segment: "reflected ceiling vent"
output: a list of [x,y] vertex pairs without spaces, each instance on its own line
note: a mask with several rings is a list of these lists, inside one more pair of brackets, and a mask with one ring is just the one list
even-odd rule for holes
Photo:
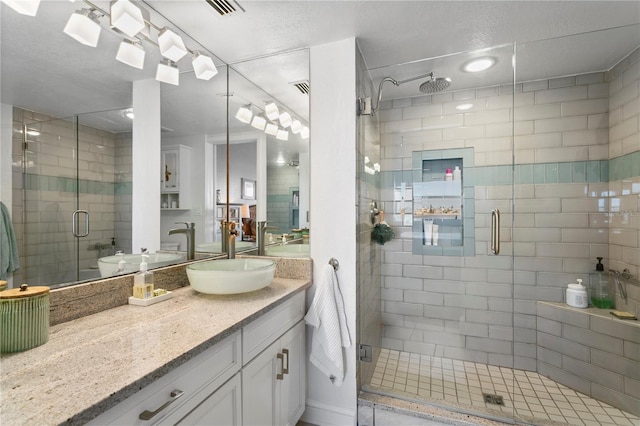
[[305,80],[303,81],[293,82],[289,84],[291,84],[297,88],[300,92],[304,94],[309,95],[310,91],[310,88],[309,81]]
[[239,5],[237,1],[233,0],[206,0],[206,2],[218,12],[222,16],[229,15],[238,11],[246,11]]

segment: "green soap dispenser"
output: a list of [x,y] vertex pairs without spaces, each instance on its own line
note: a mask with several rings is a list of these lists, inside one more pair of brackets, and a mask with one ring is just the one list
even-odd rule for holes
[[603,259],[602,257],[597,257],[598,262],[596,265],[596,269],[590,275],[591,304],[596,308],[607,309],[611,309],[615,306],[609,290],[609,276],[604,270],[604,265],[601,263]]

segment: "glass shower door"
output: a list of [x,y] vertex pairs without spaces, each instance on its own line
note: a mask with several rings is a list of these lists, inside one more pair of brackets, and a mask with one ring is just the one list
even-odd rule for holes
[[29,284],[51,286],[99,278],[98,258],[114,254],[117,249],[131,253],[131,119],[126,116],[127,110],[119,109],[104,112],[85,114],[69,118],[27,122],[23,129],[22,173],[23,177],[23,221],[20,253],[21,257],[20,280]]
[[[78,280],[78,254],[79,238],[74,235],[72,221],[78,218],[79,204],[77,194],[77,118],[66,118],[27,123],[23,127],[23,226],[21,256],[21,280],[31,285],[52,285]],[[77,233],[86,233],[85,216],[77,223],[82,229],[76,227]]]
[[[375,87],[386,76],[407,84],[383,84],[383,100],[377,113],[380,134],[366,133],[360,137],[379,139],[381,170],[378,183],[380,198],[379,208],[384,211],[384,218],[394,230],[396,238],[380,247],[371,244],[369,262],[380,262],[379,288],[375,289],[376,279],[359,280],[359,305],[372,309],[365,299],[373,294],[380,294],[381,347],[371,349],[373,367],[360,367],[360,371],[373,371],[370,380],[361,374],[361,390],[424,402],[424,406],[444,406],[451,410],[509,420],[513,417],[514,397],[514,366],[521,363],[522,335],[529,339],[530,333],[521,331],[520,319],[514,319],[514,290],[512,230],[514,199],[514,92],[513,43],[477,51],[450,55],[368,70]],[[376,342],[362,333],[372,329],[367,319],[377,318],[372,312],[359,310],[359,334],[362,343]],[[478,59],[484,59],[490,67],[478,72],[465,71],[465,66]],[[429,78],[413,81],[412,77],[423,75],[433,71],[432,84],[425,84]],[[358,270],[375,271],[375,266],[365,267]]]

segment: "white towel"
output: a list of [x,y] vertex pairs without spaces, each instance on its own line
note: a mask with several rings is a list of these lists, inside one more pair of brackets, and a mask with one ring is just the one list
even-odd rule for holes
[[340,290],[336,274],[332,266],[327,264],[322,271],[323,275],[317,286],[315,295],[310,308],[305,317],[306,323],[313,326],[312,347],[310,357],[311,362],[326,375],[327,375],[334,385],[340,386],[344,378],[344,362],[342,346],[346,348],[352,345],[347,325],[343,299]]

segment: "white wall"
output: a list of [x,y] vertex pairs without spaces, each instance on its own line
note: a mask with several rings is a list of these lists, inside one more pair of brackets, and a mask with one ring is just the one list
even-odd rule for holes
[[[337,274],[343,295],[352,345],[345,351],[346,377],[341,387],[336,387],[312,364],[308,364],[308,384],[307,407],[303,418],[308,422],[325,425],[338,424],[356,424],[357,387],[356,382],[356,351],[355,347],[356,317],[356,139],[355,95],[356,91],[356,40],[352,38],[337,42],[312,47],[310,53],[310,80],[313,90],[310,100],[311,129],[310,158],[310,253],[314,263],[313,281],[318,284],[324,267],[333,256],[341,263]],[[316,291],[314,286],[309,292],[309,298]]]
[[[0,104],[0,199],[11,212],[12,205],[12,123],[13,117],[11,105],[4,104]],[[12,274],[10,273],[7,279],[9,289],[13,286]]]

